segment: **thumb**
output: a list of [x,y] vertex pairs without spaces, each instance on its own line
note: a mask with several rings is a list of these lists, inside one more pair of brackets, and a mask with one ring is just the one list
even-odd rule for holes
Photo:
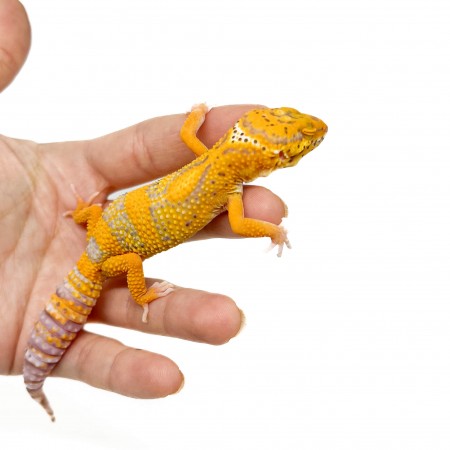
[[4,90],[12,81],[15,77],[24,63],[30,47],[31,39],[31,30],[27,14],[22,4],[16,0],[0,0],[0,91]]

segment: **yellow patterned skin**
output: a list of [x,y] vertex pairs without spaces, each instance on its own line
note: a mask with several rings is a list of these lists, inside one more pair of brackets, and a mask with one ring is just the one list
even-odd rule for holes
[[35,327],[25,356],[24,377],[30,395],[42,405],[53,419],[53,413],[42,390],[42,384],[85,322],[101,291],[102,284],[106,278],[126,274],[131,297],[144,308],[143,321],[147,321],[148,303],[172,292],[174,288],[170,283],[155,283],[151,288],[146,287],[142,265],[143,260],[182,243],[194,235],[222,212],[227,211],[232,230],[237,234],[248,237],[269,237],[280,255],[284,245],[289,246],[286,230],[281,226],[255,219],[245,218],[242,199],[243,184],[261,176],[266,176],[276,169],[293,166],[304,156],[321,143],[327,131],[327,126],[319,119],[291,108],[257,109],[245,114],[210,150],[195,136],[207,113],[207,107],[202,104],[193,107],[181,130],[181,138],[197,156],[191,163],[157,181],[122,195],[115,200],[103,211],[100,205],[93,205],[78,198],[77,208],[71,214],[76,222],[87,224],[87,246],[79,261],[51,298]]

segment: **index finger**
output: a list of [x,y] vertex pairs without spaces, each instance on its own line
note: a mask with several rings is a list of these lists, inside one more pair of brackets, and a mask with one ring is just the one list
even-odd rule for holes
[[[151,180],[158,178],[176,170],[194,159],[195,155],[182,141],[179,134],[182,124],[186,118],[186,114],[178,114],[151,119],[117,132],[89,141],[85,147],[84,153],[87,160],[92,169],[104,179],[109,187],[113,189],[122,189]],[[199,131],[198,136],[205,144],[209,148],[246,112],[255,107],[250,105],[238,105],[213,108],[207,115],[206,119]]]

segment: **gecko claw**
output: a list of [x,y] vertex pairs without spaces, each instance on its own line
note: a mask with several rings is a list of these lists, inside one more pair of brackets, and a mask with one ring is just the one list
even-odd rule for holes
[[[280,235],[276,238],[272,239],[272,241],[268,249],[267,248],[267,252],[271,251],[273,248],[278,247],[277,256],[277,257],[281,257],[283,252],[284,247],[285,245],[288,249],[292,249],[292,246],[287,236],[287,231],[284,227],[280,225],[278,228],[279,228]],[[283,223],[284,218],[281,222]]]
[[103,206],[102,203],[92,203],[95,198],[100,194],[100,191],[97,191],[90,195],[88,199],[85,201],[80,195],[76,189],[75,185],[72,183],[70,183],[70,187],[74,195],[77,202],[77,208],[74,210],[70,210],[66,211],[63,213],[63,217],[72,217],[75,212],[75,211],[93,205],[97,205],[101,207]]
[[271,242],[271,243],[266,251],[267,253],[274,249],[276,247],[278,247],[277,253],[277,257],[281,257],[283,252],[284,246],[289,249],[292,249],[292,246],[288,240],[286,238],[286,241],[279,243]]
[[97,191],[90,195],[87,201],[84,201],[84,200],[78,192],[74,184],[72,183],[70,183],[70,187],[75,197],[78,202],[84,202],[90,205],[96,196],[97,197],[100,193],[100,191]]
[[142,305],[143,309],[142,320],[143,323],[148,323],[148,314],[149,308],[148,303],[144,303],[146,304]]
[[210,110],[211,109],[207,104],[203,102],[203,103],[194,104],[192,107],[190,112],[197,110],[201,111],[202,113],[206,115]]
[[155,282],[150,288],[146,295],[150,300],[142,304],[143,310],[142,318],[142,322],[148,323],[149,303],[157,299],[165,296],[169,294],[175,290],[175,286],[167,281],[160,282]]

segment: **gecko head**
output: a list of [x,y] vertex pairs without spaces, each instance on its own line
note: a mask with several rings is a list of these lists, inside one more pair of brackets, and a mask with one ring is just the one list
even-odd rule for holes
[[241,143],[255,154],[255,172],[250,178],[264,176],[277,169],[296,165],[301,158],[314,149],[322,142],[328,129],[326,124],[321,120],[313,116],[302,113],[292,108],[283,107],[272,109],[254,109],[242,117],[231,131],[230,139],[233,144]]

